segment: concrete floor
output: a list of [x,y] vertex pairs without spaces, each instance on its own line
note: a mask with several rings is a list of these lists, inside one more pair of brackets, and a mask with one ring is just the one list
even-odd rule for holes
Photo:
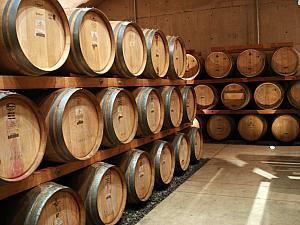
[[163,201],[138,223],[140,225],[255,225],[300,225],[300,147],[289,147],[277,146],[275,150],[271,150],[268,146],[240,145],[210,144],[205,144],[205,158],[212,158],[207,164],[198,171],[174,192],[167,198]]

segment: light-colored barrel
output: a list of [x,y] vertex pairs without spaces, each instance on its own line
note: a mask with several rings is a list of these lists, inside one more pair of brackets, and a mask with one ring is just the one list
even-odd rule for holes
[[265,118],[259,115],[245,115],[239,120],[238,127],[239,134],[240,134],[242,138],[248,141],[256,141],[263,137],[266,134],[267,130],[267,126],[268,126],[267,122]]
[[111,147],[116,146],[122,144],[126,144],[132,141],[136,135],[138,124],[138,112],[136,103],[131,93],[123,88],[107,88],[98,93],[96,96],[100,104],[103,115],[104,121],[104,135],[103,140],[101,144],[107,147]]
[[231,117],[224,115],[214,115],[210,117],[207,123],[207,131],[209,136],[215,140],[219,141],[224,140],[230,137],[234,131],[235,127],[235,125],[234,121]]
[[164,103],[165,115],[163,127],[166,128],[180,127],[183,117],[183,101],[181,93],[179,89],[179,88],[172,86],[164,86],[166,87],[161,87],[159,90],[162,96],[163,101]]
[[5,91],[0,91],[0,109],[1,107],[0,116],[1,120],[0,125],[0,140],[1,144],[0,159],[0,180],[3,180],[11,182],[19,181],[24,179],[33,173],[39,165],[43,158],[45,151],[47,136],[45,125],[45,123],[38,110],[38,107],[29,99],[16,93]]
[[194,88],[196,95],[197,105],[199,109],[211,109],[217,105],[219,100],[219,97],[217,89],[214,86],[210,85],[199,85]]
[[183,39],[177,36],[167,36],[167,37],[169,48],[170,63],[167,75],[169,79],[176,79],[181,78],[184,76],[186,69],[186,65],[187,61],[186,56],[186,50],[185,45]]
[[146,40],[147,52],[147,62],[145,70],[143,74],[146,77],[151,79],[162,78],[166,76],[169,66],[170,59],[169,56],[169,49],[168,42],[165,35],[161,30],[155,29],[143,29],[143,32]]
[[284,76],[291,76],[296,74],[299,70],[300,65],[299,61],[300,55],[298,51],[294,48],[290,47],[282,47],[275,51],[273,55],[272,54],[271,66],[274,71],[278,74]]
[[100,146],[103,134],[103,119],[100,107],[94,95],[89,91],[79,88],[65,88],[52,93],[40,102],[40,108],[45,118],[48,133],[48,137],[45,158],[50,161],[59,162],[65,162],[77,160],[85,160],[91,158],[98,150]]
[[106,15],[101,11],[95,8],[78,8],[65,10],[68,16],[71,32],[71,49],[70,54],[66,63],[64,69],[72,73],[91,76],[97,76],[108,72],[114,62],[116,47],[113,30]]
[[38,186],[29,191],[22,194],[11,200],[8,204],[9,206],[6,215],[6,225],[53,225],[86,225],[86,216],[83,204],[77,193],[69,188],[52,182],[48,182]]
[[192,127],[195,127],[202,130],[203,132],[204,127],[206,127],[205,121],[203,117],[198,116],[197,115],[193,121]]
[[222,91],[221,96],[222,104],[223,102],[224,106],[232,110],[238,110],[243,108],[246,106],[247,106],[251,99],[251,91],[245,84],[239,83],[233,83],[225,86]]
[[239,54],[238,58],[237,59],[237,68],[239,72],[243,75],[247,77],[254,77],[260,75],[264,70],[266,66],[266,57],[265,53],[262,52],[254,49],[248,49]]
[[169,143],[165,141],[159,140],[154,142],[150,145],[149,151],[150,149],[150,154],[154,168],[155,172],[155,185],[159,187],[162,186],[169,184],[172,181],[175,169],[175,158],[174,151]]
[[0,38],[0,67],[2,72],[32,75],[42,75],[60,68],[66,62],[70,49],[70,31],[68,21],[63,9],[57,0],[41,1],[19,0],[4,0],[0,2],[0,19],[1,23],[0,30],[1,33]]
[[293,106],[298,109],[300,109],[300,81],[298,81],[296,82],[291,85],[289,90],[288,91],[287,95],[289,103]]
[[153,134],[157,134],[162,129],[164,118],[164,106],[163,101],[161,95],[157,89],[150,87],[141,87],[134,90],[133,93],[137,106],[138,112],[138,123],[137,136],[146,137]]
[[85,209],[87,213],[87,225],[103,225],[101,224],[111,225],[116,224],[120,219],[123,213],[125,207],[127,196],[127,191],[125,179],[123,173],[117,167],[107,163],[99,162],[73,174],[67,178],[67,185],[77,192],[84,202]]
[[119,166],[125,175],[125,179],[127,186],[127,202],[130,204],[134,204],[138,203],[145,202],[149,199],[152,193],[154,186],[155,177],[155,173],[151,158],[147,152],[135,149],[129,151],[112,159],[111,162],[116,165]]
[[146,66],[147,60],[147,50],[145,38],[143,33],[140,27],[136,23],[125,21],[109,21],[112,27],[114,32],[116,44],[116,53],[115,60],[113,66],[109,72],[114,75],[115,74],[127,78],[137,77],[141,75],[144,71]]
[[261,84],[255,89],[254,96],[255,103],[261,108],[264,109],[274,109],[279,107],[283,101],[284,99],[284,90],[282,86],[280,84],[272,82],[266,82]]
[[186,54],[187,60],[187,64],[185,73],[183,77],[181,78],[184,80],[194,80],[198,75],[202,74],[202,73],[204,69],[204,60],[201,58],[195,55],[190,54]]
[[193,122],[194,118],[195,118],[197,109],[196,98],[196,94],[194,88],[191,86],[181,86],[180,89],[183,101],[183,122]]
[[233,70],[234,66],[234,62],[231,56],[230,55],[223,52],[213,52],[208,55],[206,60],[205,63],[205,68],[207,73],[210,77],[217,78],[223,78],[229,75],[230,75]]
[[188,129],[186,133],[189,139],[191,148],[191,162],[196,163],[202,158],[203,154],[203,140],[202,129],[200,128],[192,127]]
[[281,115],[277,117],[276,117],[273,122],[271,128],[272,133],[274,137],[280,141],[285,142],[290,142],[294,140],[299,137],[299,131],[300,129],[299,124],[299,120],[296,116],[290,115]]

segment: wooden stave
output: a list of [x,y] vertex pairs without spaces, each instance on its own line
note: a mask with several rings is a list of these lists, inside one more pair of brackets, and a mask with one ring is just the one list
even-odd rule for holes
[[[183,122],[193,122],[194,119],[196,115],[197,111],[197,103],[196,94],[194,88],[191,86],[181,86],[180,89],[183,101]],[[192,118],[189,118],[189,116],[187,112],[187,108],[188,106],[187,104],[188,92],[191,91],[194,98],[194,110]]]
[[[259,75],[263,73],[266,68],[267,59],[266,58],[266,54],[261,51],[260,51],[253,49],[248,49],[239,54],[238,58],[237,59],[237,68],[238,70],[243,76],[248,77],[254,77]],[[248,51],[252,50],[251,51],[259,52],[263,57],[263,65],[261,69],[255,73],[251,75],[249,74],[247,74],[241,71],[240,67],[239,62],[241,59],[242,54],[243,54]]]
[[[266,119],[260,115],[246,115],[242,117],[239,121],[238,126],[238,130],[241,137],[245,140],[250,142],[259,140],[260,139],[266,134],[268,127],[268,125]],[[242,134],[241,129],[241,124],[243,119],[249,116],[254,116],[259,119],[262,123],[263,125],[263,129],[261,133],[258,138],[253,139],[248,136],[248,135],[246,136]]]
[[[43,75],[56,70],[62,67],[66,61],[68,57],[70,50],[70,44],[71,40],[70,29],[68,24],[68,20],[62,7],[57,0],[50,0],[51,2],[58,12],[62,22],[64,28],[65,36],[65,45],[63,53],[56,65],[50,68],[40,68],[32,63],[25,55],[19,43],[16,31],[16,18],[19,7],[21,1],[18,0],[8,1],[0,6],[3,10],[1,14],[2,25],[0,27],[0,31],[5,35],[0,38],[0,49],[5,49],[8,51],[1,51],[3,56],[5,53],[5,61],[0,59],[1,66],[6,72],[11,73],[22,74],[30,76],[38,76]],[[9,20],[12,19],[12,21]]]
[[[109,73],[118,75],[125,78],[133,78],[141,76],[144,71],[146,67],[147,59],[147,52],[146,41],[143,33],[141,29],[136,23],[127,21],[117,21],[119,22],[117,26],[113,29],[115,37],[116,45],[116,53],[114,62],[112,67],[109,72]],[[135,27],[135,28],[140,35],[143,44],[144,50],[144,57],[143,64],[141,67],[140,71],[135,75],[130,72],[126,65],[125,60],[123,54],[122,46],[123,42],[123,37],[125,33],[125,31],[128,25]],[[111,21],[109,22],[113,22],[115,21]]]
[[[146,137],[150,135],[156,134],[161,131],[162,127],[163,127],[164,117],[164,112],[165,114],[163,102],[160,92],[156,89],[151,87],[141,87],[136,89],[132,92],[134,97],[135,98],[138,111],[138,126],[136,136],[141,137]],[[150,129],[147,118],[147,104],[148,98],[151,92],[155,92],[159,99],[160,99],[161,117],[159,120],[160,122],[158,127],[154,132]]]
[[[181,93],[178,87],[170,86],[166,86],[159,88],[160,93],[161,93],[164,105],[165,116],[163,126],[163,128],[168,129],[168,128],[179,127],[182,121],[183,117],[183,102],[182,98]],[[180,112],[181,122],[180,120],[179,124],[173,124],[173,121],[171,120],[170,109],[170,105],[171,95],[173,91],[176,91],[179,96],[181,96],[180,99],[181,103]]]
[[298,82],[294,82],[290,87],[287,93],[287,98],[290,104],[294,107],[298,109],[300,109],[300,104],[296,102],[291,93],[291,89],[295,86],[298,85],[296,86],[300,85],[300,81],[296,81]]
[[[82,74],[93,77],[105,74],[110,70],[114,62],[116,51],[116,46],[114,34],[111,26],[107,17],[103,12],[96,8],[74,8],[70,14],[69,19],[68,19],[71,31],[71,47],[69,56],[64,66],[67,71],[78,74]],[[79,34],[80,30],[80,26],[82,23],[84,17],[88,12],[93,12],[99,15],[103,20],[107,27],[111,41],[111,47],[112,53],[110,57],[109,61],[105,69],[100,72],[97,72],[92,69],[85,60],[81,50]]]
[[226,56],[231,63],[230,69],[225,73],[221,76],[215,76],[214,74],[207,72],[208,75],[213,78],[218,79],[224,78],[228,76],[232,73],[234,69],[234,65],[235,65],[232,56],[224,52],[211,52],[207,57],[207,59],[205,61],[205,70],[208,71],[209,71],[208,66],[208,59],[211,55],[212,54],[217,54],[215,53],[222,54],[224,58]]
[[26,171],[22,176],[10,178],[6,178],[0,177],[0,181],[9,182],[17,182],[25,179],[31,175],[38,167],[42,161],[45,154],[46,149],[47,137],[46,126],[45,122],[42,117],[39,110],[37,109],[38,107],[28,98],[22,95],[13,92],[7,91],[0,91],[0,101],[10,97],[15,98],[21,99],[23,101],[28,105],[29,105],[36,117],[38,121],[40,127],[41,139],[40,147],[38,151],[39,153],[36,158],[35,162],[32,164],[31,168]]
[[[202,110],[205,109],[211,109],[215,107],[218,103],[220,99],[219,96],[217,89],[214,86],[207,84],[203,85],[198,85],[194,88],[196,95],[197,103],[197,107]],[[212,104],[210,106],[204,107],[198,104],[197,89],[198,88],[202,87],[200,86],[205,86],[210,88],[214,94],[214,100]]]
[[[196,163],[202,158],[203,154],[203,139],[202,130],[201,128],[191,127],[190,127],[186,133],[190,141],[191,149],[191,163]],[[201,147],[200,155],[197,155],[196,152],[196,142],[195,137],[196,139],[196,135],[197,131],[199,133],[201,140],[200,149]]]
[[[274,119],[271,126],[271,131],[274,137],[278,140],[282,142],[285,142],[286,143],[294,141],[298,136],[299,138],[300,128],[300,123],[299,119],[295,115],[283,114],[284,115],[280,115],[275,118]],[[296,122],[298,128],[296,129],[298,130],[296,135],[295,136],[295,137],[287,139],[283,139],[279,137],[276,135],[274,129],[273,131],[274,127],[274,124],[275,126],[276,120],[277,120],[282,117],[285,117],[283,116],[287,116],[294,119]]]
[[[279,107],[283,102],[284,98],[284,94],[285,92],[283,88],[279,83],[273,82],[265,82],[263,83],[262,83],[258,86],[257,87],[254,92],[254,100],[257,106],[263,109],[275,109]],[[263,105],[257,101],[256,96],[259,89],[260,88],[264,85],[266,85],[267,84],[271,84],[277,87],[281,90],[282,96],[281,94],[281,99],[276,103],[272,105],[268,106],[269,105]]]
[[[138,111],[137,106],[134,99],[130,92],[125,89],[121,88],[107,88],[97,93],[96,97],[101,107],[102,113],[103,113],[104,129],[102,143],[103,146],[108,147],[115,147],[122,144],[126,144],[132,141],[134,138],[136,134],[138,127]],[[113,105],[117,96],[121,92],[125,93],[131,100],[132,104],[135,114],[135,124],[132,133],[126,142],[121,142],[118,138],[114,130],[113,125],[114,124],[108,122],[113,120],[111,118],[113,110]],[[106,114],[104,110],[106,110],[104,109],[108,108],[110,113]]]
[[[212,116],[211,116],[207,122],[207,132],[210,137],[215,140],[220,141],[224,140],[230,137],[233,133],[235,129],[235,124],[234,120],[230,117],[226,115],[214,115]],[[224,118],[228,121],[230,125],[229,127],[231,128],[229,134],[225,137],[221,139],[216,139],[216,137],[214,137],[213,132],[212,134],[209,128],[209,125],[212,119],[217,118],[215,117],[220,117]]]
[[[103,162],[98,162],[78,172],[67,177],[67,183],[71,188],[77,192],[81,199],[83,199],[85,210],[86,208],[86,215],[87,225],[100,225],[104,224],[111,225],[115,224],[121,219],[123,212],[125,208],[127,196],[127,188],[124,175],[119,168],[113,165]],[[117,215],[110,223],[105,223],[102,219],[98,210],[98,194],[100,190],[100,185],[106,173],[111,170],[113,170],[118,173],[123,185],[122,188],[122,201],[119,213]]]
[[[46,97],[46,102],[41,102],[40,106],[44,115],[46,119],[46,125],[48,128],[48,140],[46,148],[45,157],[46,160],[56,162],[67,162],[81,160],[86,160],[90,158],[95,155],[101,145],[101,141],[103,137],[103,125],[99,127],[101,127],[98,136],[97,140],[93,148],[88,155],[82,158],[78,158],[74,156],[69,152],[64,139],[63,138],[62,126],[63,116],[64,110],[60,110],[59,111],[58,115],[56,115],[56,108],[63,107],[63,109],[67,106],[68,100],[75,94],[79,92],[85,94],[93,102],[97,112],[99,121],[103,124],[103,116],[101,110],[97,101],[92,93],[87,90],[80,88],[65,88],[53,93]],[[55,131],[58,126],[59,131]],[[58,148],[54,146],[59,146]]]
[[[251,100],[252,96],[252,95],[251,91],[249,87],[242,83],[233,83],[226,85],[223,89],[221,93],[221,100],[224,106],[229,109],[234,110],[239,110],[247,106]],[[242,87],[245,91],[245,95],[246,97],[245,101],[241,106],[237,107],[232,107],[226,104],[225,105],[225,100],[223,98],[223,94],[225,93],[225,89],[231,85],[238,85]]]
[[[155,79],[164,78],[167,74],[170,62],[169,49],[168,43],[167,39],[165,35],[161,30],[157,29],[143,29],[145,38],[146,39],[147,53],[147,61],[145,69],[143,73],[143,76],[150,79]],[[157,74],[154,68],[152,60],[152,52],[151,54],[152,43],[153,39],[156,34],[160,35],[166,47],[166,62],[167,62],[163,73],[160,75]]]
[[193,80],[200,74],[202,74],[203,70],[204,62],[203,64],[203,59],[194,54],[188,54],[187,52],[187,59],[189,55],[194,58],[197,62],[198,64],[198,68],[196,73],[192,76],[190,76],[186,77],[186,75],[188,67],[188,58],[187,61],[187,68],[184,75],[181,79],[186,80]]
[[184,42],[182,38],[178,36],[167,36],[167,37],[169,48],[170,63],[169,68],[167,73],[167,77],[170,79],[176,79],[180,78],[185,75],[184,74],[186,69],[186,57],[184,57],[183,64],[184,62],[184,67],[181,73],[179,74],[178,75],[174,67],[174,56],[173,58],[174,52],[174,48],[176,40],[178,40],[180,43],[182,47],[183,51],[183,56],[186,56],[186,50]]

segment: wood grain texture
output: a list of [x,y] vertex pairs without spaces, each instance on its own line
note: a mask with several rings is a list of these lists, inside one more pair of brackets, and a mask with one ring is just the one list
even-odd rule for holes
[[266,134],[268,126],[267,122],[265,118],[259,115],[245,115],[239,120],[238,127],[239,134],[240,134],[242,138],[248,141],[254,141],[258,140],[264,136]]
[[235,129],[235,125],[234,120],[230,117],[226,115],[214,115],[210,117],[207,123],[207,132],[211,138],[215,139],[213,140],[221,141],[226,139],[233,133]]
[[298,117],[291,115],[281,115],[277,117],[276,117],[273,122],[271,128],[272,133],[274,137],[280,141],[285,142],[290,142],[294,140],[299,137],[299,132],[300,128],[299,121]]
[[231,83],[233,84],[229,84],[224,87],[221,93],[221,98],[222,102],[226,108],[233,110],[238,110],[243,108],[247,106],[250,101],[252,97],[252,95],[251,91],[245,84],[241,83]]
[[272,56],[271,62],[271,66],[274,71],[278,74],[284,76],[291,76],[296,74],[299,70],[300,64],[299,60],[300,56],[299,52],[294,48],[290,47],[282,47],[274,52]]
[[266,56],[264,52],[253,49],[247,49],[239,54],[237,60],[237,68],[239,72],[243,75],[247,77],[254,77],[259,75],[265,70],[266,64]]
[[280,84],[272,82],[266,82],[261,84],[255,89],[254,94],[254,99],[257,106],[263,109],[275,109],[279,107],[283,101],[284,99],[284,94],[285,92],[283,88]]
[[208,75],[213,78],[223,78],[227,76],[232,72],[234,64],[232,57],[230,55],[223,52],[211,52],[207,57],[205,61],[205,69]]
[[216,106],[219,100],[219,96],[217,90],[214,86],[210,85],[200,84],[201,85],[197,85],[194,89],[196,94],[196,99],[198,108],[201,109],[210,109]]

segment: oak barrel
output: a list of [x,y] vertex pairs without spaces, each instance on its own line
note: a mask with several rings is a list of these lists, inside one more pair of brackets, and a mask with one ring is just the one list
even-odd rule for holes
[[147,50],[145,38],[143,33],[140,27],[136,23],[125,21],[109,21],[112,27],[114,32],[116,44],[116,54],[113,66],[110,71],[111,74],[115,74],[125,78],[138,77],[144,72],[147,61]]
[[191,161],[192,163],[196,163],[202,158],[203,154],[203,140],[202,129],[200,128],[192,127],[188,129],[188,130],[186,133],[189,139],[191,148]]
[[182,38],[178,36],[167,36],[167,37],[169,48],[170,63],[167,75],[169,79],[176,79],[181,78],[184,76],[186,69],[186,65],[187,61],[186,56],[186,50],[184,42]]
[[284,99],[284,90],[282,86],[280,84],[272,82],[267,82],[260,84],[255,90],[254,95],[254,99],[257,106],[263,109],[274,109],[279,107],[283,101]]
[[197,105],[199,109],[211,109],[216,106],[219,101],[219,97],[217,89],[214,86],[210,85],[199,85],[194,88],[196,95]]
[[1,120],[0,125],[1,132],[0,139],[1,144],[0,159],[1,166],[0,169],[0,180],[11,182],[23,180],[33,173],[39,165],[43,158],[45,152],[47,137],[45,123],[38,110],[38,107],[28,98],[13,92],[5,91],[0,91],[0,103],[1,111],[0,116]]
[[168,42],[165,35],[161,30],[155,29],[143,29],[143,32],[146,40],[147,52],[147,62],[146,67],[143,74],[146,77],[151,79],[152,78],[156,79],[157,78],[162,78],[166,76],[169,66],[170,59],[169,56],[169,51]]
[[112,164],[119,166],[125,175],[125,179],[127,186],[127,202],[130,204],[134,204],[144,202],[148,200],[152,194],[154,186],[155,177],[155,173],[151,158],[147,152],[136,149],[133,149],[120,155],[110,160]]
[[113,30],[106,15],[101,11],[95,8],[78,8],[74,9],[65,9],[68,16],[71,32],[71,49],[70,54],[64,68],[66,70],[73,73],[91,76],[97,76],[108,72],[114,62],[116,47]]
[[300,81],[298,81],[294,83],[293,82],[289,89],[287,95],[289,103],[293,106],[298,109],[300,109]]
[[299,137],[299,131],[300,129],[299,124],[299,120],[296,116],[292,115],[281,115],[277,117],[276,117],[273,122],[271,128],[273,136],[280,141],[285,142],[290,142],[294,140]]
[[159,186],[163,186],[168,184],[172,181],[174,173],[175,167],[175,158],[174,151],[170,144],[168,142],[160,140],[158,140],[150,144],[149,150],[155,172],[155,185],[159,187]]
[[233,70],[234,66],[234,62],[231,56],[230,55],[223,52],[211,52],[207,57],[205,61],[205,69],[207,73],[210,77],[217,78],[223,78],[229,75],[230,75]]
[[161,87],[159,90],[162,96],[163,101],[164,103],[164,107],[165,115],[163,127],[166,128],[180,127],[183,117],[183,101],[181,93],[179,88],[172,86],[164,86],[166,87]]
[[178,133],[173,136],[167,138],[167,139],[171,145],[174,150],[175,154],[175,172],[178,174],[180,174],[186,171],[188,168],[190,164],[191,154],[191,147],[189,138],[186,134],[182,133]]
[[139,87],[133,91],[133,95],[135,99],[137,105],[138,113],[138,123],[137,136],[146,137],[153,134],[157,134],[162,129],[164,118],[164,106],[162,98],[158,90],[154,88],[150,87]]
[[183,122],[193,122],[194,118],[195,118],[197,109],[196,98],[196,94],[194,88],[191,86],[181,86],[180,89],[183,101]]
[[45,157],[47,160],[57,162],[65,162],[79,160],[85,160],[90,158],[98,151],[103,135],[103,119],[100,107],[94,95],[89,91],[79,88],[64,88],[56,91],[45,97],[40,103],[40,108],[45,118],[47,130],[48,130],[48,138]]
[[278,74],[284,76],[291,76],[296,74],[299,70],[300,65],[299,61],[300,55],[298,51],[294,48],[290,47],[282,47],[275,51],[273,55],[272,54],[271,66],[274,71]]
[[123,174],[118,167],[107,163],[99,162],[70,175],[67,179],[68,186],[75,190],[83,200],[87,215],[87,225],[103,225],[101,224],[111,225],[116,224],[120,219],[123,213],[125,207],[127,196],[127,191],[125,179]]
[[238,58],[237,59],[237,68],[239,72],[243,75],[247,77],[254,77],[260,75],[264,70],[266,66],[266,57],[265,53],[262,52],[254,49],[248,49],[239,54]]
[[234,131],[235,127],[235,125],[234,121],[231,117],[224,115],[214,115],[210,117],[207,123],[207,131],[209,136],[214,139],[218,141],[224,140],[231,136]]
[[187,64],[185,73],[183,77],[181,78],[184,80],[194,80],[198,75],[202,74],[202,73],[204,69],[204,64],[203,59],[195,55],[190,54],[186,54],[187,60]]
[[251,91],[245,84],[241,83],[233,83],[225,86],[222,91],[221,96],[222,104],[223,102],[224,106],[232,110],[238,110],[243,108],[246,106],[247,106],[251,99]]
[[86,225],[86,216],[83,204],[78,194],[69,188],[52,182],[48,182],[40,185],[26,192],[14,197],[9,201],[6,217],[6,225],[70,225]]
[[67,18],[62,7],[57,0],[41,1],[19,0],[4,0],[0,2],[0,18],[1,22],[0,31],[1,32],[0,39],[0,65],[1,71],[9,73],[14,73],[30,75],[41,75],[58,69],[66,62],[70,49],[70,31]]
[[101,144],[107,147],[111,147],[116,146],[122,144],[126,144],[132,141],[136,135],[138,124],[138,112],[136,103],[131,93],[123,88],[107,88],[99,92],[96,96],[101,107],[103,115],[104,121],[104,135],[103,140]]
[[256,141],[263,137],[266,134],[268,125],[266,119],[263,117],[259,115],[245,115],[239,120],[238,127],[239,134],[240,134],[242,138],[248,141]]

